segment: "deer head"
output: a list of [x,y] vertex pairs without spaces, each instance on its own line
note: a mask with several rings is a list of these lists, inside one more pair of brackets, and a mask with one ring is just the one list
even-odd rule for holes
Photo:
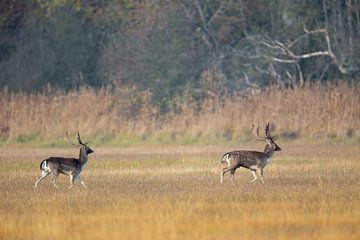
[[272,136],[270,133],[269,125],[270,126],[269,122],[268,122],[265,128],[265,137],[261,137],[259,133],[259,126],[260,128],[259,124],[256,129],[256,134],[254,133],[255,125],[256,124],[252,123],[253,133],[255,137],[256,137],[258,141],[266,141],[267,145],[267,147],[271,147],[272,151],[281,151],[281,149],[275,142],[275,141],[278,137],[278,135]]
[[71,140],[68,135],[68,131],[66,131],[66,134],[67,142],[72,145],[77,147],[81,147],[80,152],[84,151],[85,154],[88,155],[94,152],[90,147],[88,147],[87,143],[82,141],[80,135],[78,131],[77,135],[77,138],[78,144],[77,144],[72,141]]

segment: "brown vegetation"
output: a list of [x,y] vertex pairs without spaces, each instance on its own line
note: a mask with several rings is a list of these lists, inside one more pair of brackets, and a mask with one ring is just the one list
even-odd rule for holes
[[167,114],[160,114],[158,108],[151,104],[151,95],[147,92],[142,92],[132,89],[114,91],[96,90],[86,88],[68,93],[57,92],[52,94],[12,94],[2,91],[0,99],[0,136],[3,140],[14,141],[24,138],[38,137],[46,139],[62,139],[65,130],[74,131],[78,130],[86,136],[96,138],[100,141],[104,141],[125,136],[129,139],[164,141],[205,141],[210,142],[245,138],[249,136],[250,125],[253,121],[263,123],[268,120],[275,124],[276,131],[284,137],[306,136],[311,137],[360,137],[360,85],[351,87],[345,84],[339,85],[323,86],[317,85],[296,90],[272,88],[259,92],[255,92],[233,96],[212,95],[199,102],[185,95],[177,97],[172,108]]

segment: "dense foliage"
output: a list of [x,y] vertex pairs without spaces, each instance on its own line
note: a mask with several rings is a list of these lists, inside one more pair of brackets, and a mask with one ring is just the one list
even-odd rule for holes
[[198,99],[216,93],[243,90],[277,84],[286,87],[296,88],[315,81],[355,80],[360,68],[360,2],[356,0],[325,0],[321,1],[299,0],[292,1],[282,0],[152,0],[147,1],[133,0],[110,1],[100,0],[5,0],[0,2],[0,88],[25,92],[43,91],[47,89],[62,89],[67,91],[85,85],[93,87],[125,88],[147,90],[151,93],[152,101],[162,109],[166,110],[174,98],[180,95],[189,94]]

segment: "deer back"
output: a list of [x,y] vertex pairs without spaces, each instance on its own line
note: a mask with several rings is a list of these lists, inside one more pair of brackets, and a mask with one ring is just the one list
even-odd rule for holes
[[257,166],[262,164],[266,161],[267,157],[266,158],[267,155],[263,152],[253,151],[242,150],[238,151],[234,151],[224,154],[225,161],[232,167],[236,167],[234,168],[241,167],[250,168],[253,166]]
[[46,162],[48,169],[49,167],[52,172],[57,172],[65,174],[68,174],[78,172],[81,168],[81,164],[78,159],[74,158],[55,157],[51,157],[43,161],[45,161]]

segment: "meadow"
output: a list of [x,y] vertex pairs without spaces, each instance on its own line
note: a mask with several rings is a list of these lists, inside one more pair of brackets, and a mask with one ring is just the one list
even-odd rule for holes
[[231,182],[227,174],[224,183],[220,185],[220,156],[227,151],[241,148],[263,150],[263,143],[258,142],[238,144],[230,143],[197,146],[187,145],[177,146],[173,145],[137,146],[118,148],[104,148],[93,146],[95,153],[91,155],[87,169],[81,174],[89,189],[83,190],[78,183],[73,189],[67,191],[68,177],[60,176],[59,191],[53,187],[49,178],[40,183],[38,189],[34,190],[33,184],[40,173],[39,166],[40,161],[49,156],[78,156],[78,150],[74,148],[41,148],[10,146],[0,147],[0,239],[182,239],[360,239],[360,171],[359,167],[360,155],[359,145],[355,143],[307,143],[292,141],[278,141],[282,149],[265,169],[265,186],[259,181],[250,184],[252,177],[250,171],[243,169],[238,170],[235,177],[236,187]]

